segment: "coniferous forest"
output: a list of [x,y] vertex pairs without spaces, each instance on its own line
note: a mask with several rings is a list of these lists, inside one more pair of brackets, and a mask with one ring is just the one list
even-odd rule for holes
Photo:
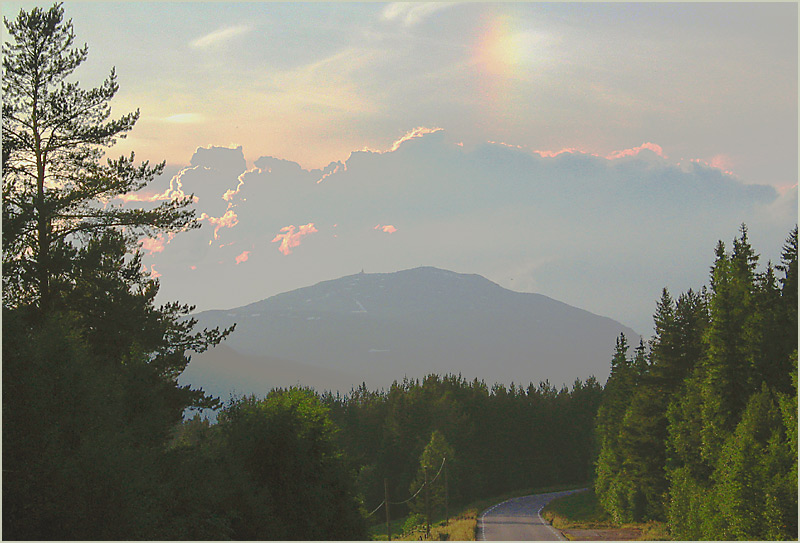
[[[88,47],[79,45],[61,4],[48,9],[35,8],[6,23],[8,37],[3,46],[3,316],[3,536],[7,539],[242,539],[301,540],[366,539],[368,526],[384,520],[374,511],[389,495],[393,516],[422,513],[420,486],[443,471],[447,486],[432,486],[428,499],[436,511],[515,490],[552,485],[593,485],[603,507],[617,520],[667,520],[673,536],[680,539],[787,539],[797,538],[797,228],[788,236],[780,264],[760,270],[744,226],[731,251],[719,242],[709,287],[673,298],[665,289],[657,305],[654,338],[629,351],[626,337],[619,337],[605,388],[593,376],[559,388],[547,382],[501,385],[450,375],[398,380],[388,390],[370,391],[364,384],[344,395],[296,387],[222,401],[177,381],[193,355],[220,344],[236,328],[195,330],[191,306],[177,302],[155,305],[160,283],[143,268],[140,235],[176,234],[199,226],[189,194],[142,210],[113,204],[114,198],[141,189],[164,171],[164,164],[137,163],[133,155],[104,160],[104,153],[134,128],[139,111],[112,118],[110,102],[119,89],[113,69],[101,86],[85,90],[71,75],[88,58]],[[187,414],[199,409],[219,409],[216,422]]]
[[797,226],[790,234],[784,245],[780,264],[758,270],[758,256],[750,245],[745,225],[729,251],[721,240],[716,247],[709,287],[681,294],[676,299],[664,288],[654,316],[655,334],[648,346],[641,344],[628,359],[626,337],[620,336],[597,419],[596,438],[600,448],[594,487],[602,507],[618,522],[652,519],[666,521],[672,536],[679,540],[732,539],[796,539],[798,534],[797,493]]

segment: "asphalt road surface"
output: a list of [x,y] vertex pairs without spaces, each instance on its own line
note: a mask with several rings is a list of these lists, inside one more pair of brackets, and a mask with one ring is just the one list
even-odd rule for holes
[[579,489],[514,498],[496,505],[483,512],[479,518],[477,539],[489,541],[546,541],[565,540],[561,533],[544,520],[540,513],[542,508],[551,500],[587,489]]

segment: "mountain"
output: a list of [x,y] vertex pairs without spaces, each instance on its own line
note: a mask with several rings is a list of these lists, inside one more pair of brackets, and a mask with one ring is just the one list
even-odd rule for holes
[[478,275],[462,274],[430,267],[423,267],[391,273],[359,273],[288,292],[235,309],[208,311],[195,314],[200,327],[227,326],[236,322],[236,330],[222,346],[194,357],[181,380],[226,399],[230,392],[263,394],[273,387],[300,384],[344,393],[364,381],[371,388],[388,387],[395,379],[420,378],[429,372],[462,374],[466,379],[483,378],[487,383],[524,384],[548,380],[556,386],[569,385],[577,378],[585,379],[593,375],[603,383],[607,377],[616,337],[622,332],[635,344],[639,336],[633,330],[607,317],[598,316],[539,294],[512,292]]

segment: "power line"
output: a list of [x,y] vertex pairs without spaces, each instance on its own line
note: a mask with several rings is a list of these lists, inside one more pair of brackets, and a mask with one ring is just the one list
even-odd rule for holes
[[385,500],[375,508],[372,512],[365,516],[367,518],[371,516],[375,513],[386,503]]
[[[424,489],[437,480],[445,466],[446,461],[446,457],[443,457],[441,465],[435,477],[429,481],[427,479],[427,467],[426,470],[426,479],[422,486],[409,498],[401,502],[390,502],[388,499],[388,484],[386,479],[384,480],[385,486],[385,499],[371,512],[364,518],[368,518],[377,512],[381,507],[385,506],[387,515],[387,536],[390,541],[391,539],[391,535],[389,521],[389,505],[399,505],[407,503],[413,499]],[[426,495],[426,505],[427,503],[427,493]],[[428,523],[428,525],[428,531],[430,528]]]
[[[394,505],[399,505],[407,503],[413,499],[423,490],[427,483],[423,483],[423,485],[409,498],[403,501],[399,502],[389,502],[389,504]],[[427,482],[428,485],[432,484],[438,478],[441,473],[445,463],[446,459],[444,457],[442,463],[436,475],[432,480]]]

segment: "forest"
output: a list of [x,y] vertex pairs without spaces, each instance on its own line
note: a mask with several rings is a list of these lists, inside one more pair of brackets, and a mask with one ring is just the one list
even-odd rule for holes
[[[134,155],[104,160],[105,151],[134,128],[139,111],[112,119],[110,102],[119,89],[114,69],[98,88],[84,89],[71,76],[88,57],[88,47],[78,45],[61,3],[49,9],[34,8],[5,23],[8,37],[3,45],[2,206],[3,537],[7,539],[130,539],[364,540],[369,526],[384,520],[377,512],[388,495],[395,516],[422,512],[420,487],[430,479],[429,498],[436,511],[531,486],[587,484],[592,480],[602,504],[616,520],[662,519],[677,539],[797,538],[797,228],[788,237],[780,264],[760,272],[744,226],[730,253],[720,241],[709,287],[674,298],[665,290],[656,308],[654,338],[629,352],[626,337],[619,337],[605,388],[593,376],[559,388],[546,382],[503,385],[447,375],[397,381],[387,390],[370,391],[363,384],[344,395],[298,387],[265,391],[263,396],[233,397],[226,402],[177,381],[192,357],[223,342],[236,328],[195,330],[191,305],[175,302],[156,305],[159,283],[142,264],[141,237],[183,232],[199,226],[190,194],[143,209],[115,204],[116,197],[140,190],[164,171],[165,164],[137,163]],[[218,409],[217,422],[187,414],[205,409]]]
[[729,250],[721,240],[716,247],[709,287],[680,294],[676,300],[665,288],[657,304],[654,319],[655,334],[647,346],[640,344],[629,359],[626,337],[619,337],[597,418],[596,439],[599,447],[594,488],[601,505],[617,523],[653,519],[667,522],[671,535],[677,540],[775,540],[798,539],[797,415],[797,226],[789,235],[783,247],[780,263],[758,270],[759,257],[750,244],[745,224]]
[[[88,56],[88,46],[77,46],[71,20],[65,19],[62,4],[21,12],[15,20],[4,20],[9,38],[3,45],[3,232],[3,536],[8,539],[366,539],[370,509],[383,501],[386,478],[397,515],[419,510],[419,501],[407,500],[419,487],[421,469],[447,466],[450,503],[530,484],[588,480],[591,470],[590,437],[602,389],[594,378],[557,391],[551,384],[495,386],[454,376],[435,376],[395,384],[387,391],[370,392],[363,386],[343,396],[300,388],[266,390],[263,397],[232,398],[227,403],[176,381],[195,354],[221,343],[235,328],[194,330],[193,306],[176,302],[155,305],[160,283],[142,266],[141,235],[176,234],[199,226],[189,194],[146,208],[127,208],[114,200],[144,187],[164,171],[165,164],[137,163],[134,155],[104,160],[105,151],[132,130],[140,115],[137,111],[112,119],[110,102],[120,88],[113,69],[99,88],[82,89],[72,75]],[[198,416],[184,421],[187,412],[220,408],[216,424]]]

